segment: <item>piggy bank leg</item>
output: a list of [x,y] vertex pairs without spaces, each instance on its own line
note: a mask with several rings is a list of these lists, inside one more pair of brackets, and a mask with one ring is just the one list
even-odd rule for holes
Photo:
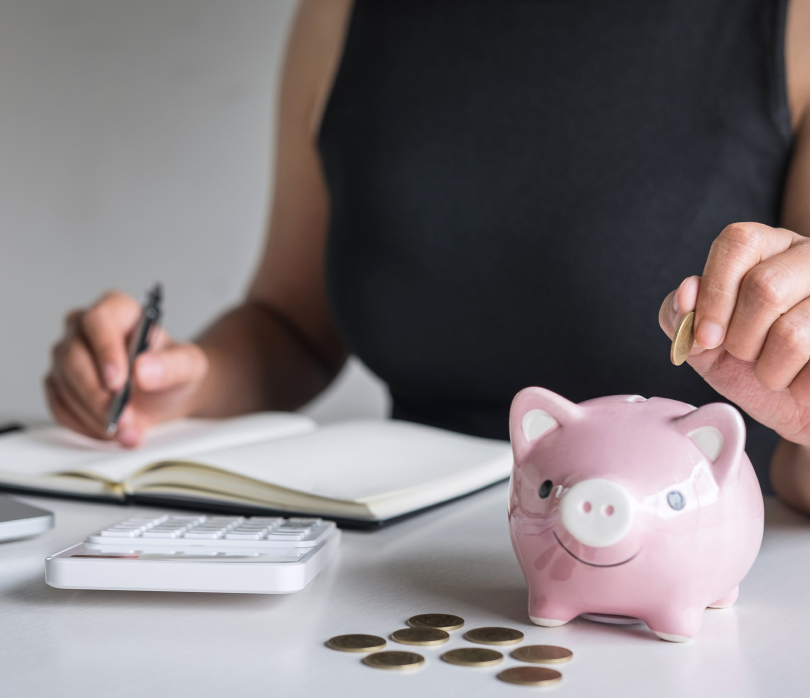
[[544,596],[536,596],[530,593],[529,604],[529,615],[532,622],[538,625],[546,627],[553,627],[563,625],[578,616],[580,612],[558,602],[553,601]]
[[704,608],[694,609],[679,607],[666,609],[646,617],[642,617],[649,627],[659,638],[671,642],[687,642],[697,635],[701,624]]
[[733,589],[716,601],[710,604],[708,608],[721,609],[731,607],[737,600],[739,593],[739,584],[733,588]]

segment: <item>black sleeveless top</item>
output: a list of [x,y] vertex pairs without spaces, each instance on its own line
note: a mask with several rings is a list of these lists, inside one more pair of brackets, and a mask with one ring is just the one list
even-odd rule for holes
[[[722,399],[689,367],[669,364],[669,342],[656,320],[662,299],[690,274],[701,274],[711,242],[727,224],[742,220],[777,225],[791,138],[783,64],[784,0],[356,0],[337,77],[322,122],[319,143],[331,198],[331,222],[327,247],[327,282],[333,312],[348,347],[390,386],[395,417],[488,437],[508,438],[507,419],[511,398],[523,387],[539,384],[575,401],[611,394],[662,396],[698,405]],[[777,436],[749,418],[747,450],[767,492],[767,467]]]

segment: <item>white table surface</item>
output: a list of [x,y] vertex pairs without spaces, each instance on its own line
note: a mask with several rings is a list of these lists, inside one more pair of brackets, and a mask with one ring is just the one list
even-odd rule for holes
[[[810,521],[772,500],[766,502],[767,521],[763,550],[741,588],[740,601],[730,610],[707,610],[700,636],[688,644],[670,644],[657,639],[645,626],[618,628],[578,619],[560,628],[533,627],[526,614],[526,586],[509,544],[505,507],[506,487],[501,485],[375,533],[346,532],[337,558],[303,592],[284,596],[58,590],[44,583],[44,557],[79,541],[87,534],[137,512],[152,510],[39,498],[22,498],[56,513],[56,528],[36,539],[0,544],[0,694],[5,698],[47,696],[223,696],[377,696],[381,697],[531,695],[622,697],[810,696]],[[457,630],[443,647],[413,648],[390,642],[388,648],[415,649],[427,657],[423,668],[407,673],[377,670],[361,665],[359,655],[328,650],[323,643],[333,635],[356,632],[388,636],[415,613],[451,612],[466,618],[467,628],[492,624],[517,628],[526,633],[525,643],[558,644],[572,649],[575,659],[560,667],[564,680],[554,688],[542,689],[503,684],[494,677],[502,669],[520,664],[508,656],[500,666],[479,669],[451,666],[438,659],[446,649],[468,645]]]

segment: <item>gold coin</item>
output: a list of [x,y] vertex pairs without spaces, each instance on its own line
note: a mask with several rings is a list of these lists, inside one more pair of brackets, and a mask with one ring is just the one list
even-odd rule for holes
[[424,664],[424,657],[416,653],[399,651],[384,651],[371,654],[363,658],[362,662],[371,667],[392,670],[403,670],[416,668]]
[[464,637],[469,641],[482,644],[503,645],[518,643],[524,639],[523,633],[517,630],[508,628],[492,627],[485,627],[471,630],[466,633]]
[[511,653],[512,657],[520,661],[532,663],[561,663],[569,661],[573,656],[572,652],[565,648],[555,646],[543,645],[531,645],[518,648]]
[[350,652],[368,652],[384,648],[386,644],[386,640],[377,636],[361,634],[349,634],[337,636],[332,638],[326,643],[328,647],[336,650]]
[[554,684],[560,681],[562,677],[561,673],[555,670],[543,667],[534,667],[521,666],[509,668],[497,674],[497,678],[505,682],[522,685],[541,686],[545,686]]
[[411,627],[420,627],[433,628],[448,631],[459,629],[464,625],[464,620],[459,616],[448,614],[431,613],[417,615],[409,618],[408,623]]
[[440,657],[445,661],[452,664],[464,666],[489,666],[500,663],[503,659],[503,654],[497,651],[485,648],[473,647],[463,647],[448,651]]
[[694,311],[686,314],[682,319],[675,333],[672,341],[670,358],[672,363],[677,366],[683,364],[689,356],[694,343],[694,333],[693,328],[695,315]]
[[444,643],[448,641],[450,637],[446,631],[434,628],[415,627],[397,630],[391,635],[391,639],[398,643],[414,645],[436,645]]

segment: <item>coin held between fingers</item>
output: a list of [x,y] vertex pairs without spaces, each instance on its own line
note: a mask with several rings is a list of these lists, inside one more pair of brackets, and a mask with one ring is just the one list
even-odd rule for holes
[[674,365],[679,366],[685,362],[691,351],[695,341],[694,334],[694,326],[695,312],[693,311],[686,314],[681,320],[672,340],[670,356],[671,361]]

